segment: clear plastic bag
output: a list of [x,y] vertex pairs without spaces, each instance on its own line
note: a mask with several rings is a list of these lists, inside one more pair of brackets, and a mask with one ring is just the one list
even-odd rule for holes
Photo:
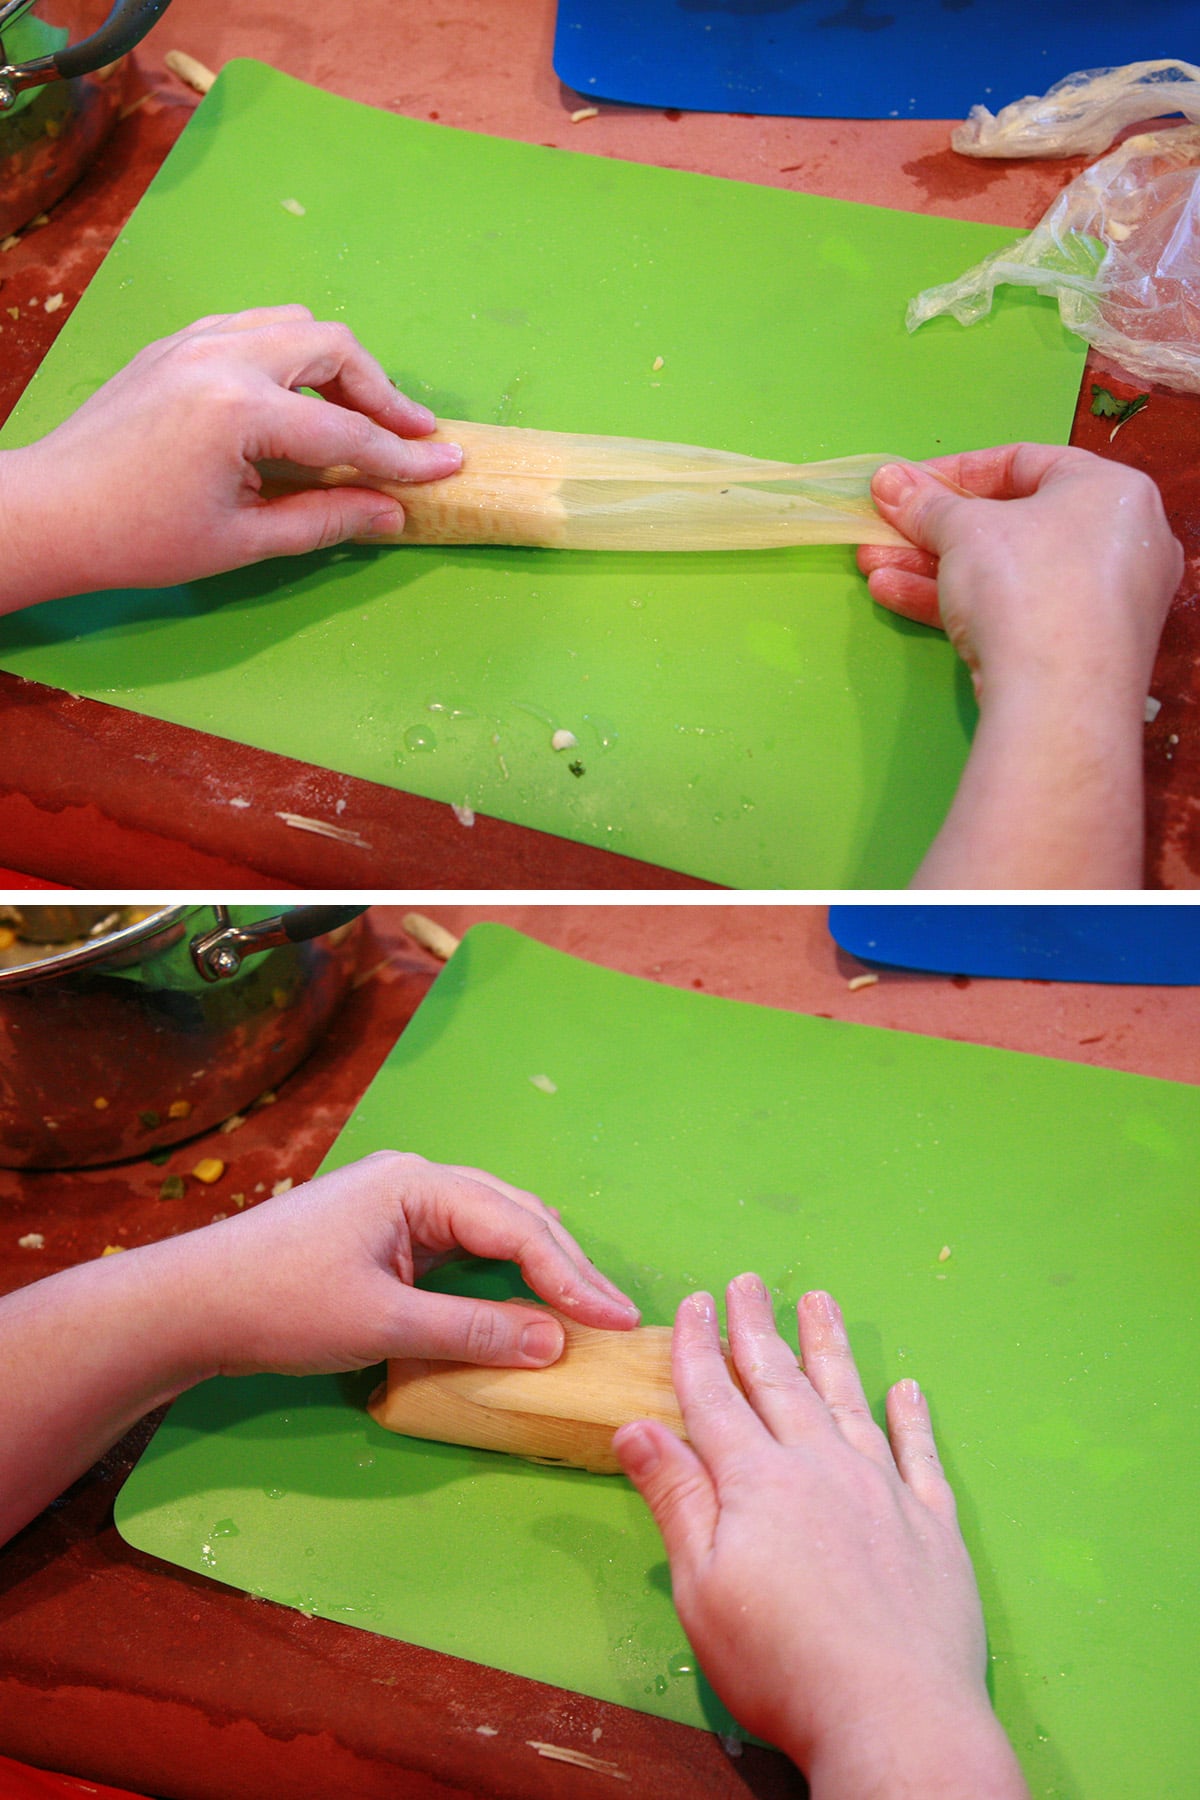
[[1189,124],[1132,137],[1070,182],[1030,234],[984,260],[953,281],[924,291],[909,303],[906,321],[910,332],[945,312],[969,326],[989,313],[997,285],[1026,285],[1057,299],[1063,323],[1131,374],[1178,389],[1200,393],[1200,124]]
[[981,158],[1057,158],[1102,152],[1127,125],[1182,113],[1193,123],[1200,123],[1200,68],[1182,61],[1158,60],[1072,74],[1053,86],[1044,96],[1027,96],[1004,107],[994,116],[984,105],[973,106],[966,121],[951,133],[951,146],[960,153]]

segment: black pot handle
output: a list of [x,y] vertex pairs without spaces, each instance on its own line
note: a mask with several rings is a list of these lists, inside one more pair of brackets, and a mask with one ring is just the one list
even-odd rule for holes
[[66,80],[90,73],[117,60],[135,47],[149,31],[168,6],[170,0],[117,0],[106,22],[90,37],[77,44],[67,46],[52,58],[60,77]]
[[296,907],[282,915],[281,926],[287,940],[296,944],[332,931],[360,916],[369,909],[364,906],[330,906],[310,905]]
[[347,924],[368,910],[367,906],[329,906],[309,905],[294,908],[259,923],[242,927],[232,924],[227,906],[213,907],[218,920],[215,928],[192,939],[190,949],[194,966],[205,980],[216,981],[236,975],[244,957],[289,943],[300,943],[333,931]]
[[117,0],[108,18],[92,36],[52,54],[14,67],[6,67],[0,80],[0,110],[6,110],[14,104],[16,94],[28,88],[43,85],[58,79],[69,80],[92,72],[119,60],[139,43],[166,9],[170,0]]

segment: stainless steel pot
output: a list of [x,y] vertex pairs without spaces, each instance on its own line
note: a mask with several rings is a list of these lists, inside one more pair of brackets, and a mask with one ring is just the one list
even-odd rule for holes
[[107,0],[37,0],[35,14],[31,0],[0,0],[0,238],[16,231],[59,199],[81,174],[107,136],[123,102],[127,66],[125,57],[164,11],[169,0],[118,0],[105,19]]
[[306,907],[277,912],[261,907],[208,908],[161,907],[140,921],[67,950],[56,949],[0,974],[0,1166],[27,1168],[76,1167],[140,1156],[195,1134],[240,1111],[286,1076],[314,1046],[344,996],[357,966],[362,907]]

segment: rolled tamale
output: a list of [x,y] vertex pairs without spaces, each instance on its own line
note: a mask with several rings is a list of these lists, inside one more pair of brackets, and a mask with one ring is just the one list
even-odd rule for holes
[[611,1439],[619,1426],[639,1417],[657,1419],[684,1440],[687,1436],[671,1378],[671,1328],[647,1326],[627,1331],[600,1331],[555,1314],[565,1331],[565,1347],[558,1361],[542,1369],[499,1368],[421,1359],[397,1359],[388,1363],[387,1379],[373,1393],[368,1408],[379,1425],[405,1435],[499,1451],[542,1462],[569,1465],[600,1473],[620,1472]]
[[902,545],[907,541],[880,517],[870,497],[870,480],[878,468],[898,458],[877,453],[803,465],[687,445],[444,420],[427,441],[460,443],[464,462],[458,473],[426,484],[391,483],[367,477],[349,465],[310,471],[288,463],[261,464],[267,494],[311,486],[362,485],[387,493],[405,506],[405,525],[392,541],[409,544],[504,544],[580,550],[677,551],[756,549],[828,543]]

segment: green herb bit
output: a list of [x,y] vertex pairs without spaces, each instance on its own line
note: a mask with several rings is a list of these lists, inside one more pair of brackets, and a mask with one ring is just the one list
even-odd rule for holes
[[1093,383],[1091,387],[1092,397],[1091,411],[1094,416],[1116,420],[1110,435],[1110,443],[1123,425],[1147,406],[1150,396],[1146,392],[1124,402],[1102,386]]
[[158,1198],[163,1201],[183,1199],[186,1188],[185,1178],[180,1175],[173,1175],[165,1178],[160,1185]]

